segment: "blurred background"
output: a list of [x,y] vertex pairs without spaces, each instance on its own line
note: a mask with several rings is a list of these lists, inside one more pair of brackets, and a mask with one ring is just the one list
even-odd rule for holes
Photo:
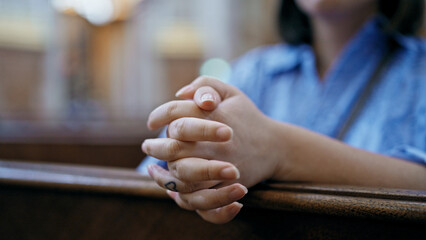
[[231,62],[245,52],[254,47],[278,42],[275,25],[278,0],[175,0],[171,1],[161,0],[0,0],[0,158],[13,158],[23,160],[74,163],[128,167],[136,167],[143,157],[139,147],[144,138],[156,136],[157,132],[148,132],[145,126],[146,118],[151,110],[162,103],[171,100],[178,89],[196,78],[201,73],[215,76],[226,81]]
[[69,0],[0,0],[0,159],[84,164],[135,168],[144,157],[139,146],[144,139],[156,136],[159,132],[149,132],[146,127],[146,119],[151,110],[163,103],[174,98],[174,93],[181,87],[189,83],[201,74],[211,75],[226,81],[233,60],[245,52],[255,47],[279,42],[275,21],[279,0]]

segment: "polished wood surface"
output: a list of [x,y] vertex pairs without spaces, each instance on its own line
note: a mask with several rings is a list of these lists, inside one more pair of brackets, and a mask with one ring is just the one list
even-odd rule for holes
[[56,143],[52,142],[44,143],[0,143],[0,158],[11,159],[18,158],[22,160],[36,162],[61,163],[81,164],[90,165],[115,167],[136,168],[145,156],[141,150],[141,140],[133,143],[102,144],[70,143]]
[[142,120],[137,122],[133,121],[106,122],[98,121],[91,121],[85,122],[77,121],[53,122],[31,121],[0,121],[0,159],[17,159],[35,162],[64,163],[131,168],[136,168],[145,156],[141,149],[141,144],[144,139],[154,137],[158,135],[158,131],[149,131],[146,126],[146,120]]
[[195,213],[179,209],[153,181],[133,170],[116,168],[79,166],[59,164],[44,164],[13,161],[0,161],[0,231],[0,238],[5,239],[170,239],[368,239],[425,239],[426,223],[426,191],[364,188],[345,186],[329,186],[294,183],[272,183],[254,187],[243,200],[244,208],[237,218],[228,224],[216,225],[204,222]]

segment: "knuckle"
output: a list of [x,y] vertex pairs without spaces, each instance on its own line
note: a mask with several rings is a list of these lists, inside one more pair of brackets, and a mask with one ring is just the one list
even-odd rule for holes
[[194,82],[194,83],[201,84],[206,83],[208,80],[210,78],[204,75],[203,76],[199,76]]
[[201,127],[200,132],[202,133],[202,137],[205,138],[209,138],[209,126],[208,128],[207,124],[202,124]]
[[197,209],[201,206],[204,206],[206,203],[206,201],[204,197],[199,196],[197,197],[193,197],[188,199],[187,202],[188,207],[192,208],[193,209]]
[[210,165],[208,165],[207,169],[206,167],[206,171],[205,175],[208,180],[214,180],[215,170],[214,166]]
[[197,183],[186,183],[185,191],[189,193],[195,192],[197,189]]
[[175,138],[184,137],[185,133],[185,128],[187,124],[187,121],[184,119],[180,119],[173,121],[169,126],[171,131],[170,132],[170,137]]
[[176,177],[180,179],[185,180],[186,175],[185,172],[185,167],[180,164],[176,164],[174,167],[173,171],[174,171]]
[[170,158],[176,157],[181,151],[182,147],[180,142],[176,141],[171,141],[166,144],[167,154],[167,156]]
[[167,162],[167,166],[171,175],[177,178],[179,178],[179,173],[177,171],[177,166],[175,162],[175,161],[171,162]]
[[169,118],[173,118],[176,112],[177,112],[178,106],[177,102],[175,101],[171,102],[167,105],[165,112],[166,110],[166,116]]
[[182,193],[193,193],[199,190],[200,188],[200,183],[196,182],[186,182],[184,180],[182,186],[180,186],[180,190],[178,190]]
[[[189,182],[198,179],[198,174],[197,170],[194,170],[192,165],[188,162],[184,161],[176,165],[176,175],[178,175],[181,180]],[[192,183],[194,186],[192,189],[193,190],[197,190],[195,189],[196,187],[195,186],[197,186],[196,183]]]
[[181,180],[185,183],[183,187],[182,192],[188,193],[192,193],[198,191],[202,185],[201,183],[196,181],[192,181],[188,178],[188,174],[186,173],[181,172],[180,174],[181,177],[184,176]]
[[205,181],[212,180],[213,180],[212,177],[212,173],[211,166],[206,166],[208,167],[204,167],[200,169],[199,168],[197,175],[199,175],[201,179]]
[[161,187],[164,187],[164,184],[162,178],[155,174],[152,176],[153,179],[157,184],[158,185]]

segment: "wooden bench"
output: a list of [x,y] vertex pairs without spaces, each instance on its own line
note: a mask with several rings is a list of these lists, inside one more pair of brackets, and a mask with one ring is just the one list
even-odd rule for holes
[[222,225],[216,225],[203,221],[196,213],[179,209],[152,180],[131,169],[58,164],[35,163],[1,160],[0,165],[0,239],[7,239],[426,239],[426,191],[366,188],[343,186],[329,186],[295,183],[273,183],[260,185],[250,189],[248,194],[242,201],[244,206],[241,212],[232,222]]

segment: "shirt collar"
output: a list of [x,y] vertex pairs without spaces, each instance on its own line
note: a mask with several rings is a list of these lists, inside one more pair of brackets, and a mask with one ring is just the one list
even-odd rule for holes
[[426,51],[426,41],[420,37],[408,36],[403,35],[399,33],[395,33],[393,34],[392,35],[393,39],[402,47],[412,51]]
[[[267,54],[265,56],[264,63],[265,71],[270,75],[274,75],[284,73],[292,70],[301,65],[303,62],[309,60],[306,58],[313,58],[313,51],[311,45],[307,44],[294,45],[284,44],[278,44],[269,49]],[[375,41],[384,41],[384,39],[389,37],[394,39],[401,47],[414,51],[422,50],[426,50],[426,40],[418,37],[406,36],[396,32],[392,32],[388,34],[381,29],[386,20],[384,17],[377,15],[370,20],[361,28],[352,41],[345,48],[352,48],[356,39],[363,41],[368,41],[370,46],[375,46],[370,42]]]
[[278,74],[290,71],[299,66],[302,61],[303,57],[302,56],[306,49],[311,47],[308,45],[297,45],[279,44],[268,49],[267,54],[263,56],[265,57],[263,62],[265,71],[270,75]]
[[375,31],[379,32],[383,34],[392,39],[402,47],[408,50],[415,51],[424,50],[426,49],[425,40],[418,36],[406,35],[404,35],[398,32],[394,31],[386,33],[383,32],[382,27],[386,24],[388,20],[384,17],[380,15],[376,15],[373,19]]

